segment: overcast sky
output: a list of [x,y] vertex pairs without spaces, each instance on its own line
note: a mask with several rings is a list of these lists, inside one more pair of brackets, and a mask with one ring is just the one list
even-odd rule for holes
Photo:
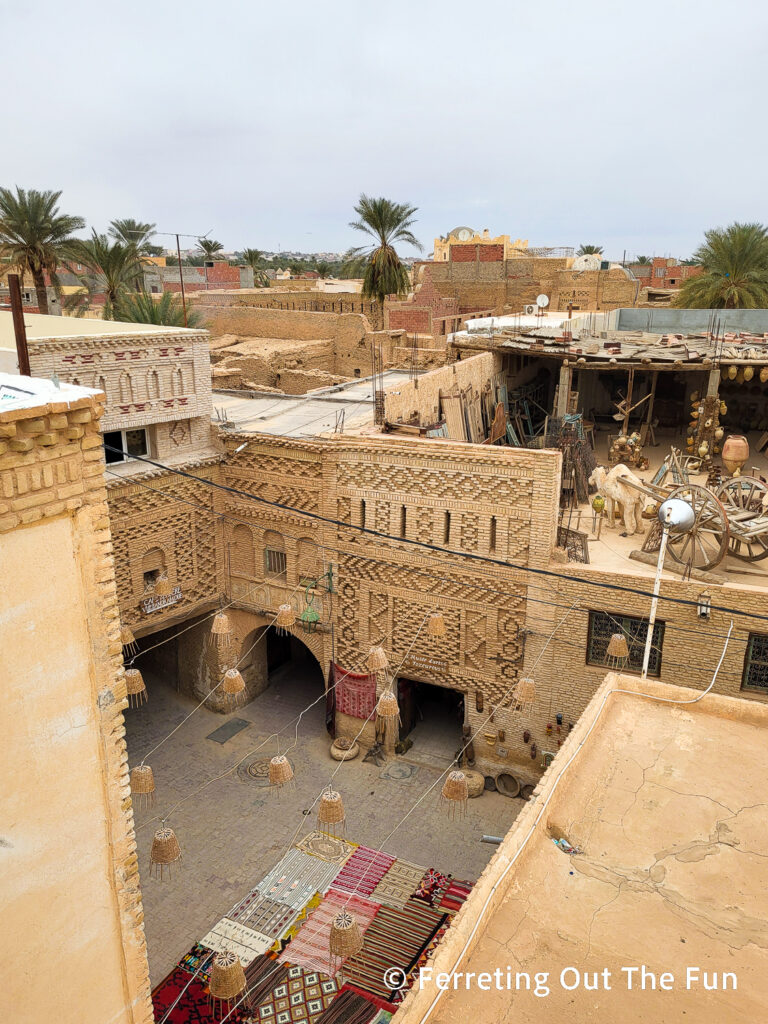
[[680,0],[663,4],[593,0],[497,0],[347,0],[275,2],[136,0],[129,4],[0,0],[5,87],[0,132],[0,184],[63,190],[62,207],[103,231],[112,218],[127,216],[154,222],[163,231],[208,232],[228,248],[343,250],[358,240],[348,224],[361,191],[417,205],[416,235],[429,251],[434,237],[460,224],[529,239],[532,245],[602,244],[613,259],[629,253],[689,255],[707,228],[740,219],[766,221],[766,64],[768,5],[758,0]]

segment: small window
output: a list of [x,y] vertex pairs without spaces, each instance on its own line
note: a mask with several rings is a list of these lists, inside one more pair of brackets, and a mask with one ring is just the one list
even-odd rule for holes
[[657,267],[654,271],[654,276],[658,278],[663,278],[665,275],[665,267]]
[[107,464],[118,463],[128,461],[133,457],[149,455],[149,449],[147,431],[142,427],[129,430],[121,431],[108,431],[103,434],[103,441],[105,449],[105,460]]
[[285,576],[287,569],[286,556],[285,552],[271,548],[265,548],[264,557],[265,555],[265,571],[268,576]]
[[447,546],[450,542],[451,518],[451,514],[449,511],[445,511],[444,516],[443,543]]
[[[589,625],[586,664],[604,666],[608,668],[617,668],[625,672],[641,672],[648,625],[648,619],[594,611],[589,613]],[[657,621],[654,625],[648,672],[650,676],[659,677],[661,669],[661,655],[665,626],[663,622]],[[607,654],[607,650],[611,637],[614,633],[623,633],[627,640],[629,655],[626,664],[618,666],[612,664]]]
[[489,551],[492,553],[496,551],[497,537],[497,521],[496,517],[491,517],[489,536]]
[[405,505],[401,506],[400,523],[400,536],[405,539],[407,530],[407,510]]
[[143,579],[145,590],[154,587],[160,575],[160,569],[153,569],[143,573]]
[[768,693],[768,634],[750,633],[747,645],[744,662],[744,669],[742,681],[742,689]]

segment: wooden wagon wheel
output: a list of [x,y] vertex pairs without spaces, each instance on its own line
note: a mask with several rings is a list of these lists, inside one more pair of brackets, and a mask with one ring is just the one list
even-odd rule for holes
[[[748,512],[761,516],[768,515],[768,487],[760,479],[750,476],[740,476],[727,479],[716,492],[718,500],[724,505],[727,515]],[[768,557],[768,533],[751,537],[740,537],[735,528],[731,532],[728,553],[744,561],[758,561]]]
[[730,533],[725,509],[714,493],[701,485],[687,484],[673,489],[669,495],[670,498],[679,498],[691,505],[694,511],[694,523],[690,531],[681,535],[671,535],[669,541],[669,550],[673,558],[679,562],[700,570],[706,570],[714,567],[722,561],[728,549]]

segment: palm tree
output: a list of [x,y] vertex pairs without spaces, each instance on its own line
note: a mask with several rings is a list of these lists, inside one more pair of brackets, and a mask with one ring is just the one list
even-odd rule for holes
[[198,241],[198,250],[204,259],[209,261],[214,260],[215,256],[223,250],[223,244],[217,241],[210,239],[200,238]]
[[350,269],[363,273],[362,293],[364,297],[375,299],[382,303],[388,295],[405,296],[410,288],[409,275],[394,247],[395,243],[404,243],[422,251],[422,247],[411,231],[417,208],[407,204],[395,203],[382,197],[374,198],[362,194],[355,210],[359,219],[350,223],[351,227],[372,237],[376,242],[375,246],[353,248],[347,255],[347,263]]
[[86,305],[90,304],[94,295],[102,293],[106,296],[103,311],[103,319],[108,320],[114,319],[116,311],[125,294],[141,282],[143,272],[140,255],[136,247],[131,243],[127,244],[120,241],[112,241],[106,234],[99,234],[94,230],[90,239],[80,242],[78,258],[91,273],[81,276],[81,281],[87,290]]
[[37,296],[37,304],[41,313],[47,314],[49,310],[45,279],[46,271],[55,285],[57,270],[63,262],[75,256],[78,242],[72,234],[86,225],[82,217],[62,214],[57,206],[62,191],[23,190],[17,186],[15,194],[9,189],[0,187],[0,255],[8,258],[12,266],[18,268],[22,279],[27,272],[32,276]]
[[254,277],[254,284],[262,286],[268,283],[268,278],[262,264],[264,260],[263,254],[260,250],[253,248],[247,248],[242,251],[241,256],[242,262],[251,267]]
[[[133,323],[143,323],[179,327],[185,326],[183,306],[172,292],[167,291],[156,297],[146,292],[137,293],[125,292],[119,301],[116,310],[116,319]],[[200,324],[200,315],[197,310],[187,309],[187,327],[194,327]]]
[[705,232],[705,242],[694,253],[695,262],[702,267],[702,273],[684,281],[674,302],[677,307],[698,308],[768,308],[768,230],[761,223],[744,223],[736,222],[725,228],[711,229]]
[[648,265],[652,262],[650,258],[644,255],[642,256],[637,256],[634,262],[638,265]]
[[149,249],[156,248],[150,244],[150,238],[155,233],[156,225],[152,223],[139,222],[131,218],[125,218],[111,221],[108,233],[114,239],[125,244],[132,244],[141,254],[149,254]]
[[321,260],[316,263],[315,268],[321,279],[327,278],[331,273],[333,269],[333,266],[330,262]]
[[581,244],[576,254],[577,256],[594,254],[595,255],[599,255],[603,253],[603,248],[604,247],[592,244]]

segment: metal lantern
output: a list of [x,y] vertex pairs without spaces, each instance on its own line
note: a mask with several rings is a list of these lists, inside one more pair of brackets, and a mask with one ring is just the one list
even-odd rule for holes
[[174,588],[169,579],[166,572],[163,572],[157,580],[153,589],[154,595],[160,597],[169,597],[173,592]]
[[271,759],[269,766],[269,784],[271,788],[278,791],[285,787],[294,785],[294,774],[292,766],[288,759],[285,755],[277,755]]
[[279,605],[275,622],[278,634],[285,635],[295,623],[295,614],[291,605],[287,603]]
[[125,671],[126,690],[130,706],[137,707],[148,699],[147,689],[141,673],[138,669],[129,666]]
[[310,603],[303,611],[300,616],[301,625],[305,632],[312,633],[316,630],[317,624],[320,620],[320,614]]
[[607,647],[606,656],[607,663],[613,667],[622,667],[626,662],[629,656],[629,650],[626,638],[623,633],[616,633],[612,635]]
[[446,627],[443,612],[438,610],[431,613],[428,617],[426,623],[426,629],[427,635],[438,638],[443,638],[446,634]]
[[130,655],[136,654],[138,650],[138,645],[131,629],[127,626],[121,626],[121,643],[124,649],[124,652]]
[[345,812],[341,795],[329,786],[322,795],[317,813],[317,830],[337,838],[343,837],[345,833]]
[[332,921],[329,938],[329,947],[331,967],[334,975],[345,960],[357,954],[363,948],[363,935],[353,914],[345,908],[338,913]]
[[375,673],[385,670],[389,664],[389,660],[383,646],[372,646],[366,659],[366,666],[370,672]]
[[130,770],[130,786],[133,802],[146,809],[154,804],[155,783],[152,768],[146,765],[141,764]]
[[181,851],[175,832],[163,823],[162,827],[154,833],[150,855],[150,872],[162,880],[165,867],[170,872],[171,865],[181,860]]
[[242,964],[237,954],[230,950],[215,953],[212,963],[209,985],[209,992],[214,1015],[221,1016],[222,1004],[226,1004],[226,1009],[231,1013],[233,1008],[232,1004],[242,995],[246,988],[246,978]]
[[461,771],[456,770],[449,773],[442,788],[441,797],[441,802],[448,810],[449,818],[454,819],[457,815],[462,816],[466,813],[466,807],[468,796],[468,785],[466,775]]

